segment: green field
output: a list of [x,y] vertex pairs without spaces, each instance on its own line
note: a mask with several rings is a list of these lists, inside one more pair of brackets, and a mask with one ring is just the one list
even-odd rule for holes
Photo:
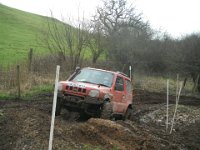
[[41,45],[42,33],[41,31],[44,29],[47,22],[47,17],[41,16],[26,12],[11,8],[0,4],[0,65],[13,64],[23,60],[24,59],[26,59],[29,48],[33,48],[35,52],[39,53],[43,53],[43,54],[48,52],[48,49]]
[[[53,25],[49,19],[51,18],[47,17],[38,15],[26,12],[5,6],[5,5],[0,4],[0,66],[12,65],[18,63],[22,62],[22,61],[27,59],[27,56],[30,48],[34,48],[34,53],[41,54],[45,54],[49,53],[49,51],[46,45],[44,44],[43,39],[45,39],[45,35],[44,34],[48,29],[48,23],[50,23],[50,26]],[[84,58],[86,59],[90,59],[92,54],[91,53],[88,47],[84,47]],[[61,32],[63,31],[63,23],[56,19],[56,23]],[[105,52],[100,56],[99,60],[104,60],[105,56]],[[77,31],[74,27],[74,33],[77,33]]]

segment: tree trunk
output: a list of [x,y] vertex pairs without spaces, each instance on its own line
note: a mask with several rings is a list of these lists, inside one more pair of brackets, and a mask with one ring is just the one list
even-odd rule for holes
[[95,64],[96,64],[97,58],[94,54],[93,56],[92,63]]
[[193,90],[193,92],[197,92],[195,91],[200,92],[200,78],[199,80],[200,76],[198,73],[195,77],[193,75],[192,79],[193,78],[194,85]]
[[197,89],[197,90],[200,94],[200,79],[198,77]]

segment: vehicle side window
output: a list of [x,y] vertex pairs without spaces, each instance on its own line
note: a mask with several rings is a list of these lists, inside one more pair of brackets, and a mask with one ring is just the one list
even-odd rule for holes
[[115,89],[115,90],[120,91],[124,91],[124,83],[123,78],[118,76],[116,80]]
[[126,89],[128,93],[132,93],[132,86],[130,81],[128,80],[126,80]]

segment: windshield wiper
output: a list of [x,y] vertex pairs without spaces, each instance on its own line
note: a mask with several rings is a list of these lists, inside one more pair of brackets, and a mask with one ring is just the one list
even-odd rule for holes
[[109,87],[110,86],[100,83],[95,83],[88,81],[78,81],[81,82],[86,83],[95,84],[101,86]]
[[110,86],[100,83],[99,83],[96,85],[108,87]]
[[94,84],[94,83],[87,81],[79,81],[77,82],[89,83]]

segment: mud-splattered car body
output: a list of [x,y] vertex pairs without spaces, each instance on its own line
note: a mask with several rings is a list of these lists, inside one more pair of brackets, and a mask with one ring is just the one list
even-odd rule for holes
[[102,111],[107,115],[114,116],[119,115],[124,116],[128,113],[127,110],[132,108],[132,85],[130,79],[126,75],[122,73],[93,68],[89,68],[78,69],[71,75],[67,81],[63,81],[59,82],[59,93],[58,97],[57,114],[60,114],[60,109],[64,106],[70,110],[77,111],[88,114],[92,116],[97,116],[101,117]]

